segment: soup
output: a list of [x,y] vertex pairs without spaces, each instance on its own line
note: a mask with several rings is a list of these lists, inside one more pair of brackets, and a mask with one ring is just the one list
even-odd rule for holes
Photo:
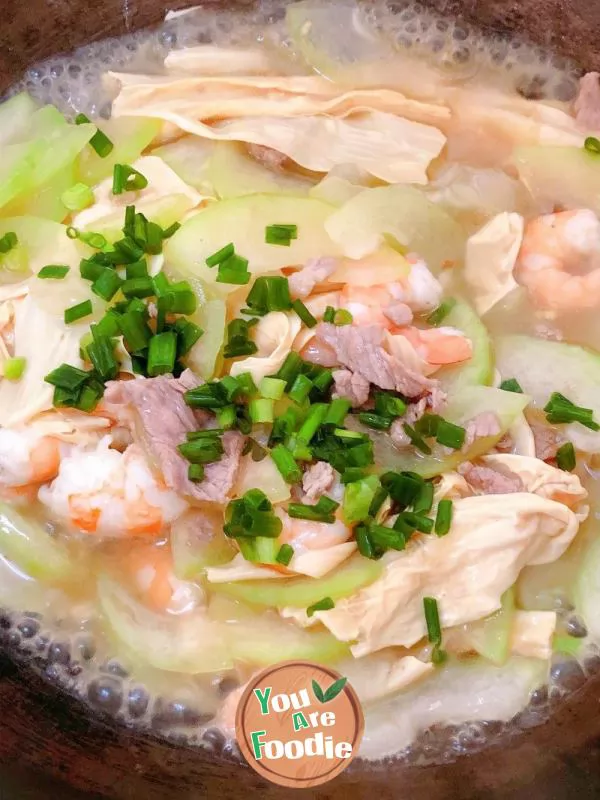
[[333,665],[353,683],[366,713],[362,757],[437,760],[484,745],[494,733],[543,720],[553,699],[582,683],[600,640],[597,454],[600,450],[598,321],[600,249],[597,190],[600,180],[600,87],[596,78],[518,42],[491,40],[411,6],[311,2],[224,13],[201,9],[169,15],[161,31],[102,43],[34,68],[0,109],[3,181],[0,196],[0,591],[4,637],[24,658],[100,712],[221,752],[235,752],[234,714],[243,685],[263,666],[296,657]]

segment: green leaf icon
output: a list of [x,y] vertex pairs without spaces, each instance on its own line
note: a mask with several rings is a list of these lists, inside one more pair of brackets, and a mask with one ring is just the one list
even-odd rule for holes
[[318,682],[317,684],[316,680],[312,680],[312,687],[316,698],[322,703],[326,703],[334,699],[339,695],[347,683],[347,677],[343,677],[335,681],[324,693]]
[[312,688],[316,698],[322,703],[326,702],[325,697],[323,691],[319,685],[316,680],[312,679]]

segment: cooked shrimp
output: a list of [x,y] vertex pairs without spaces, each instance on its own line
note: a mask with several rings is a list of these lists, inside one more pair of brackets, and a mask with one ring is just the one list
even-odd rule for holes
[[320,550],[347,542],[352,536],[351,530],[338,518],[332,524],[292,518],[281,508],[276,508],[275,512],[283,522],[283,527],[280,537],[281,541],[293,546],[296,555],[310,550]]
[[398,330],[398,334],[404,336],[411,344],[419,356],[431,366],[440,366],[454,364],[468,360],[472,357],[473,349],[471,341],[458,329],[450,327],[442,327],[427,329],[421,329],[414,327],[406,327]]
[[184,613],[198,606],[203,600],[203,592],[199,586],[191,582],[180,580],[173,573],[173,561],[170,548],[164,545],[160,546],[136,546],[127,556],[126,571],[143,602],[154,610],[176,614]]
[[58,439],[51,436],[41,435],[34,430],[1,428],[0,433],[0,492],[6,497],[26,497],[36,492],[39,485],[51,480],[58,474],[61,456],[61,445]]
[[108,537],[147,535],[156,537],[187,508],[187,503],[172,491],[161,485],[151,472],[141,449],[133,444],[122,453],[109,448],[111,437],[104,437],[94,449],[79,448],[61,462],[58,475],[51,485],[40,487],[39,499],[55,517],[68,523],[76,530]]
[[535,304],[543,309],[566,311],[600,306],[600,221],[592,210],[578,209],[539,216],[527,224],[522,244],[515,268],[515,277],[523,285],[527,287]]

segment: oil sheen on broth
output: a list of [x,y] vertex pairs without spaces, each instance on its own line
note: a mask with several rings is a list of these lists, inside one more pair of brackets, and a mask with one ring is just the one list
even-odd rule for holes
[[[174,740],[194,743],[218,752],[235,753],[230,728],[222,724],[221,704],[235,703],[235,691],[250,675],[243,667],[210,676],[192,676],[149,667],[124,650],[110,637],[98,609],[93,576],[104,571],[131,580],[119,540],[93,549],[75,537],[66,543],[82,577],[77,583],[48,589],[0,558],[0,604],[6,608],[1,630],[5,641],[57,683],[86,700],[94,710],[117,716],[128,724],[148,727]],[[594,645],[587,645],[578,655],[554,654],[548,684],[509,665],[492,676],[489,670],[473,671],[466,687],[463,676],[450,670],[441,680],[418,684],[368,710],[363,756],[373,759],[399,751],[408,762],[425,763],[449,760],[459,753],[476,751],[498,736],[541,721],[565,692],[580,685],[595,655]],[[67,56],[57,57],[30,68],[14,92],[24,89],[39,101],[56,105],[67,117],[82,112],[93,118],[109,118],[114,91],[101,80],[107,70],[158,73],[167,52],[201,44],[262,47],[286,74],[307,72],[285,27],[285,5],[263,2],[251,10],[218,12],[207,7],[170,15],[160,29],[96,43]],[[384,48],[392,43],[404,57],[439,73],[447,85],[495,86],[524,97],[568,104],[575,95],[579,73],[575,65],[517,40],[483,37],[463,23],[439,17],[415,3],[375,2],[362,9],[362,20],[371,48],[379,35]],[[560,634],[575,640],[586,635],[585,625],[574,606],[573,587],[585,552],[596,533],[588,522],[574,544],[556,564],[526,567],[516,588],[519,607],[558,611]],[[526,334],[593,346],[600,341],[599,317],[592,310],[555,316],[536,311],[523,288],[495,306],[484,320],[491,335]],[[454,159],[494,168],[493,145],[465,155],[475,142],[466,130],[454,133]],[[491,213],[466,202],[455,206],[456,216],[467,229],[474,232]],[[450,271],[441,277],[445,293],[470,296],[469,286]],[[593,464],[582,478],[595,509],[600,498]],[[506,188],[515,192],[514,210],[530,213],[530,201],[514,187]],[[439,179],[435,192],[451,191],[452,180]],[[516,716],[512,721],[503,706],[503,697]],[[505,722],[489,724],[499,710]],[[182,596],[180,611],[194,598]],[[461,721],[444,729],[446,719]],[[225,620],[229,612],[226,604],[220,612]],[[443,176],[446,165],[433,168]],[[390,751],[389,740],[400,743]]]

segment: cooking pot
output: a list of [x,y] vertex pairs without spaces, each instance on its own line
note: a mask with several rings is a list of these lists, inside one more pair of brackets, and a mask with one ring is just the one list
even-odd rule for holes
[[[226,800],[252,796],[269,799],[288,798],[291,792],[264,782],[251,769],[232,760],[218,759],[200,750],[183,747],[128,729],[109,719],[102,719],[18,662],[5,641],[0,661],[0,800],[93,798],[100,797],[140,800],[215,798]],[[421,800],[493,798],[564,800],[600,797],[600,664],[599,674],[564,700],[549,722],[506,738],[482,752],[458,755],[448,763],[426,767],[388,763],[374,766],[356,763],[332,782],[314,791],[304,789],[303,796],[331,800],[372,798]],[[179,0],[166,4],[157,0],[96,0],[92,3],[69,0],[3,0],[3,22],[0,31],[0,92],[6,90],[31,63],[89,42],[158,23],[167,9],[193,5]],[[427,0],[426,4],[444,13],[496,31],[526,33],[535,42],[574,59],[585,69],[600,68],[600,3],[580,0]],[[0,616],[0,645],[2,641],[2,620]]]

